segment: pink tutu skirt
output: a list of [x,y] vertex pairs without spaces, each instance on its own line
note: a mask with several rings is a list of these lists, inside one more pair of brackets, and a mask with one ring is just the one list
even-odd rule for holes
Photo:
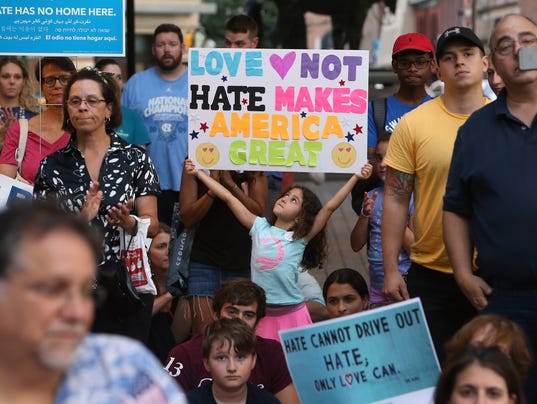
[[279,334],[279,330],[289,329],[305,325],[312,324],[312,321],[306,306],[304,302],[295,305],[275,307],[266,307],[266,316],[261,319],[257,325],[256,330],[256,335],[266,338],[273,339],[281,342]]

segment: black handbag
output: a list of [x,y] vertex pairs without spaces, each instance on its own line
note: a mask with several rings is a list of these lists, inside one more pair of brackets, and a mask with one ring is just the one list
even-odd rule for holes
[[104,305],[114,311],[119,315],[126,315],[134,313],[144,307],[144,303],[132,283],[128,269],[124,261],[120,259],[114,261],[106,262],[98,267],[97,276],[97,285],[103,289],[105,293],[104,300]]

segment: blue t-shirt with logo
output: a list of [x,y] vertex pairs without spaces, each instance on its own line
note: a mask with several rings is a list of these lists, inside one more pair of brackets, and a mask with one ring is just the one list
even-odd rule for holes
[[[425,102],[431,100],[431,96],[427,95],[417,104],[406,104],[398,100],[394,94],[387,97],[387,110],[384,130],[389,133],[393,133],[397,124],[404,114],[411,111]],[[376,147],[378,136],[374,120],[373,113],[372,102],[369,102],[368,107],[368,147]]]
[[150,142],[147,147],[147,151],[152,160],[160,179],[161,189],[179,191],[180,187],[183,164],[188,152],[188,88],[187,84],[188,78],[186,71],[176,80],[166,80],[159,75],[155,66],[132,76],[125,85],[122,97],[122,105],[135,111],[141,115],[149,134]]

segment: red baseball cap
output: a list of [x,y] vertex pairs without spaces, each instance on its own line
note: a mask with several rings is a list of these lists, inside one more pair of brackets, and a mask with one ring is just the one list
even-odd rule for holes
[[430,40],[424,35],[420,33],[407,33],[399,36],[396,40],[393,47],[392,56],[403,51],[410,50],[415,50],[425,52],[429,52],[434,54],[434,48]]

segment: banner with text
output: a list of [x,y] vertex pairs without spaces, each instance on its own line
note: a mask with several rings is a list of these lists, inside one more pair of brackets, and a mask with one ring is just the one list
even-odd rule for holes
[[189,50],[189,155],[200,168],[240,170],[328,172],[358,173],[367,159],[367,112],[369,51],[335,50],[233,49],[215,49],[195,48]]
[[354,402],[367,403],[429,403],[440,372],[439,366],[429,333],[420,300],[412,299],[407,301],[352,315],[293,329],[279,331],[289,369],[302,402],[307,403],[321,402],[334,404],[339,403],[349,404]]
[[0,7],[0,54],[44,56],[48,55],[75,56],[83,55],[102,56],[125,56],[124,28],[125,0],[102,0],[59,2],[55,0],[2,0]]

